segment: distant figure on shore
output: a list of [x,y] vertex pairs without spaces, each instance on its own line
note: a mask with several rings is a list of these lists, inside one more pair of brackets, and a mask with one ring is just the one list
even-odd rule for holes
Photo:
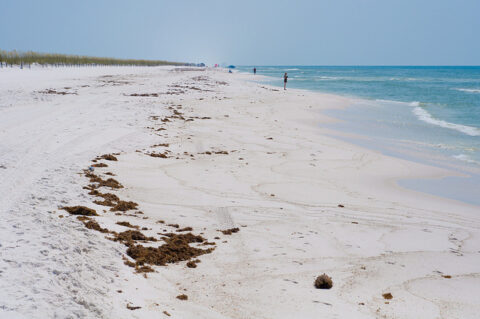
[[253,70],[254,76],[256,73],[256,67],[254,67]]
[[285,72],[284,77],[284,90],[286,90],[287,81],[288,77],[287,72]]

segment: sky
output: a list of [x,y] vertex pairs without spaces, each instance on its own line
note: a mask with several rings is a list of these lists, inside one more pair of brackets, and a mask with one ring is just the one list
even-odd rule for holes
[[241,65],[480,65],[480,0],[236,0],[24,0],[0,0],[0,49],[127,58],[157,59],[184,62],[223,63]]

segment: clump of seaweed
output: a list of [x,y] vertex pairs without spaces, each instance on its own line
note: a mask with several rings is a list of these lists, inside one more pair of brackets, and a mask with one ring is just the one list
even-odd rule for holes
[[390,293],[386,293],[382,294],[383,298],[388,300],[393,299],[393,295],[389,292]]
[[122,221],[120,222],[116,222],[116,224],[126,227],[134,229],[139,229],[139,226],[130,224],[128,221]]
[[78,217],[77,215],[77,220],[84,222],[89,220],[93,220],[89,217],[80,215]]
[[189,268],[195,268],[197,267],[197,263],[200,263],[200,260],[198,259],[194,260],[192,260],[188,262],[187,262],[186,266]]
[[317,277],[314,283],[315,288],[320,289],[330,289],[333,287],[333,283],[332,278],[327,275],[325,273]]
[[105,154],[101,156],[96,159],[104,159],[110,161],[118,161],[117,157],[111,154]]
[[92,195],[98,197],[103,197],[101,198],[107,199],[113,201],[118,201],[120,200],[118,196],[114,194],[110,193],[102,193],[95,189],[93,189],[87,194]]
[[86,228],[98,231],[104,233],[110,233],[111,231],[105,228],[102,228],[96,221],[89,217],[80,215],[81,216],[77,216],[77,219],[82,222],[85,226]]
[[62,207],[62,209],[73,215],[92,216],[98,216],[98,215],[95,210],[84,206],[72,206],[70,207]]
[[123,243],[128,246],[132,246],[134,243],[134,241],[144,241],[142,242],[151,241],[157,241],[157,239],[153,237],[148,237],[146,236],[141,232],[137,230],[128,230],[117,234],[115,234],[114,241],[119,241]]
[[138,204],[134,202],[130,201],[127,201],[119,200],[117,204],[109,210],[114,211],[122,211],[124,212],[130,210],[136,209],[138,206]]
[[172,242],[176,240],[184,240],[188,243],[201,243],[205,242],[206,239],[199,235],[195,235],[191,233],[183,234],[167,233],[162,235],[169,238],[167,239],[163,239],[168,242],[166,243]]
[[110,193],[101,193],[97,191],[99,190],[92,190],[89,194],[99,197],[100,197],[104,199],[103,201],[95,200],[94,203],[99,205],[113,207],[120,201],[119,197],[114,194]]
[[145,247],[141,245],[131,245],[127,250],[127,255],[136,260],[137,265],[149,264],[154,265],[163,266],[169,263],[174,263],[191,259],[210,252],[214,250],[214,248],[205,249],[201,249],[190,246],[189,243],[203,242],[204,238],[200,236],[194,235],[191,233],[186,234],[168,234],[166,239],[164,239],[165,244],[156,248],[154,247]]
[[95,221],[93,220],[89,220],[85,222],[84,223],[85,227],[89,229],[95,230],[104,233],[110,233],[109,229],[103,228]]
[[122,256],[122,258],[124,262],[124,264],[130,267],[135,268],[136,266],[136,264],[124,256]]
[[183,301],[188,300],[188,296],[184,294],[180,294],[182,295],[178,295],[176,298]]
[[240,231],[240,229],[238,228],[230,228],[232,229],[223,230],[219,230],[225,235],[233,235],[231,234],[236,233]]
[[123,185],[121,184],[116,180],[112,178],[108,178],[107,180],[102,180],[102,181],[99,185],[99,187],[109,187],[114,189],[118,189],[123,188]]
[[165,153],[149,153],[151,154],[147,154],[152,157],[163,158],[168,158],[167,154]]
[[133,311],[134,310],[140,309],[142,307],[138,306],[131,306],[129,303],[128,305],[127,303],[126,308]]
[[151,146],[151,148],[160,147],[169,147],[169,144],[167,143],[163,143],[159,144],[156,144]]
[[99,168],[104,167],[108,167],[108,165],[104,163],[96,163],[98,164],[93,164],[92,167],[97,167]]
[[102,187],[108,187],[114,189],[118,189],[123,188],[123,185],[121,184],[116,180],[112,178],[107,178],[109,179],[105,180],[91,172],[87,171],[85,171],[85,176],[90,179],[89,180],[91,184],[89,185],[89,189],[93,190]]
[[147,273],[154,272],[154,269],[149,266],[144,265],[142,266],[136,266],[135,269],[136,267],[136,272],[139,273]]
[[175,230],[178,232],[190,231],[193,231],[193,228],[191,227],[187,227],[179,229]]

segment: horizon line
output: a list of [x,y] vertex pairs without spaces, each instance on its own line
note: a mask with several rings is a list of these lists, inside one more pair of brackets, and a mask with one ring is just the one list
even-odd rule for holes
[[283,65],[258,65],[253,64],[249,65],[236,65],[239,67],[480,67],[480,64],[476,65],[472,65],[464,64],[466,65],[458,64],[433,65],[411,64],[412,65],[406,64],[359,64],[357,65],[353,64],[334,64],[330,65],[326,64],[324,65],[320,64],[316,65],[315,64]]

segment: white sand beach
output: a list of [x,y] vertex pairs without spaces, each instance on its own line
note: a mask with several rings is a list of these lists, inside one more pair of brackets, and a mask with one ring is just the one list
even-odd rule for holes
[[[321,126],[335,120],[322,114],[323,109],[348,108],[349,98],[292,89],[285,90],[253,82],[254,76],[219,69],[156,67],[115,67],[47,68],[22,69],[14,68],[0,69],[0,318],[233,318],[304,318],[462,318],[479,318],[480,308],[480,207],[401,188],[396,180],[407,178],[439,178],[457,173],[388,156],[332,138],[332,131]],[[123,262],[134,263],[123,243],[106,239],[114,235],[89,229],[61,207],[80,205],[95,209],[100,216],[90,217],[103,228],[119,233],[131,229],[116,223],[128,221],[148,237],[155,237],[159,242],[136,242],[152,248],[163,245],[166,233],[184,234],[178,229],[190,227],[209,242],[190,246],[214,251],[194,257],[196,268],[187,267],[187,261],[150,266],[155,272],[138,273]],[[116,212],[93,202],[99,198],[89,194],[84,172],[99,155],[116,153],[117,161],[96,160],[109,166],[94,168],[94,174],[104,179],[113,178],[125,186],[120,189],[98,188],[139,205],[137,209]],[[332,289],[315,289],[314,279],[324,273],[333,279]],[[238,232],[227,235],[220,231],[237,228]],[[175,298],[184,293],[188,300]],[[393,298],[387,299],[382,295],[390,293]]]

